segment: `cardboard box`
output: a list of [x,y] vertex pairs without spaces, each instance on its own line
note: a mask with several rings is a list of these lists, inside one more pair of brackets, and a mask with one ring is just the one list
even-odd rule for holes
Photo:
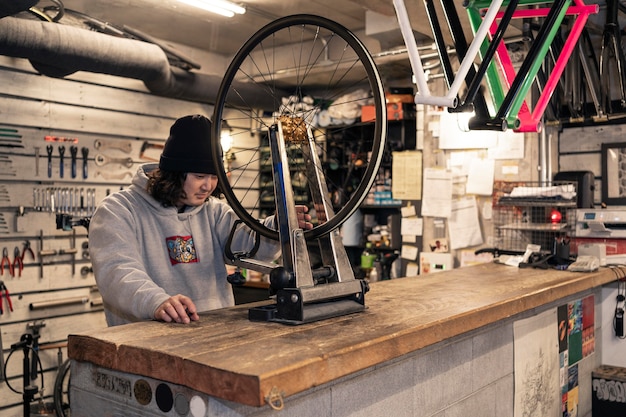
[[408,104],[414,103],[414,95],[412,94],[397,94],[387,93],[386,92],[385,97],[387,103],[410,103]]
[[611,366],[607,365],[603,365],[592,372],[592,417],[620,417],[626,415],[626,368]]
[[[389,121],[411,119],[415,119],[416,113],[415,104],[411,103],[387,103],[387,118]],[[375,105],[367,105],[361,107],[362,114],[361,115],[361,122],[371,122],[375,120]]]

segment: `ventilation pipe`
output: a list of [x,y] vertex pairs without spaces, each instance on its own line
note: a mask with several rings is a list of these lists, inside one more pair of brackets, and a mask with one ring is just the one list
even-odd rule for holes
[[40,0],[4,0],[0,5],[0,19],[6,16],[10,16],[29,9],[31,7],[35,6]]
[[[23,58],[28,59],[36,70],[42,74],[52,77],[61,78],[78,71],[85,71],[113,75],[141,80],[151,92],[157,95],[197,102],[214,103],[221,81],[221,76],[189,72],[169,65],[168,59],[164,51],[154,44],[136,40],[112,36],[66,25],[11,17],[0,18],[0,55]],[[259,102],[258,88],[240,84],[240,96],[245,97],[247,92],[254,96],[255,104],[261,108],[272,110],[275,106],[274,101]]]

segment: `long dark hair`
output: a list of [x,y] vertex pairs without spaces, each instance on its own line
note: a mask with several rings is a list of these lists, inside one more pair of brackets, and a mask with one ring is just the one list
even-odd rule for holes
[[185,194],[183,188],[187,173],[182,172],[161,170],[157,169],[149,173],[148,178],[147,189],[148,193],[161,203],[163,207],[175,207],[179,201],[185,197]]

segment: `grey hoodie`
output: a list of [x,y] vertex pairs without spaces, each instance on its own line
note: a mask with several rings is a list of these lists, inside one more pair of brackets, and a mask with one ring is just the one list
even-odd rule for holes
[[[146,164],[139,168],[129,188],[109,195],[100,203],[91,220],[89,230],[89,249],[97,284],[103,299],[106,319],[109,326],[151,319],[159,305],[172,296],[181,294],[191,297],[199,312],[235,305],[231,286],[227,281],[224,253],[226,242],[237,216],[227,204],[213,197],[201,206],[187,208],[184,213],[178,213],[176,207],[164,207],[146,192],[147,177],[146,173],[157,168],[157,164]],[[247,227],[241,225],[233,240],[232,251],[250,250],[254,244],[254,236]],[[271,261],[277,259],[280,253],[278,242],[263,239],[256,258]],[[275,230],[275,220],[273,215],[264,220],[264,224]]]

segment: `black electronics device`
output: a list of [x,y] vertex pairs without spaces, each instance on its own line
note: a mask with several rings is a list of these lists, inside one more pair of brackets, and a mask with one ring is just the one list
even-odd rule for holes
[[562,171],[564,172],[559,172],[554,175],[554,181],[572,182],[576,182],[577,186],[577,208],[594,208],[594,201],[595,179],[593,172],[589,171]]
[[615,314],[615,335],[618,337],[623,337],[624,335],[624,310],[620,308],[617,308]]

